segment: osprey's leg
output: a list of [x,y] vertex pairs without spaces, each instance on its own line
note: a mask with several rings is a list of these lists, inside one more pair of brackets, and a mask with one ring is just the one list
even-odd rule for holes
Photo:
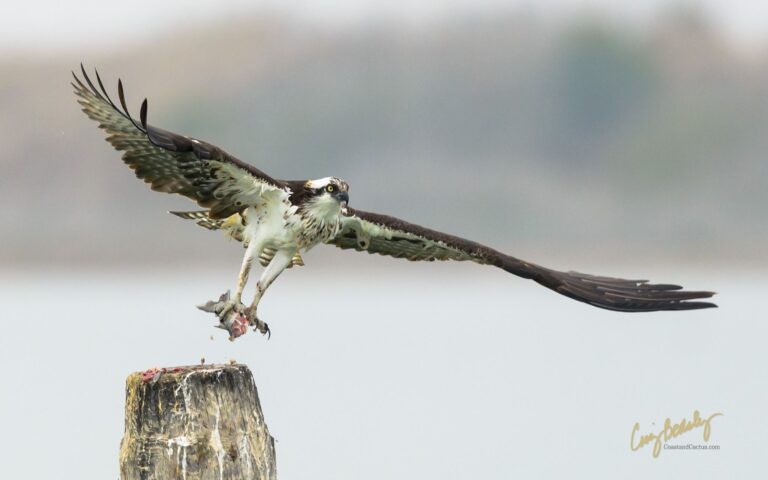
[[241,300],[243,291],[247,283],[254,258],[258,254],[261,249],[259,243],[252,241],[246,249],[238,278],[238,281],[234,296],[229,300],[221,314],[222,319],[230,310],[242,311],[241,310],[242,301]]
[[270,332],[267,324],[257,318],[257,312],[258,305],[266,290],[273,282],[285,269],[291,265],[294,256],[296,252],[291,250],[279,250],[264,270],[258,282],[257,282],[255,295],[250,307],[245,310],[245,315],[251,325],[256,327],[263,334]]

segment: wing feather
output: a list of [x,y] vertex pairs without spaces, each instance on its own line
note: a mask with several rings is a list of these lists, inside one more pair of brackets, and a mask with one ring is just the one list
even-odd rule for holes
[[338,235],[329,242],[343,249],[351,249],[417,261],[451,260],[462,261],[472,261],[479,264],[495,266],[515,275],[532,280],[567,297],[601,308],[618,311],[631,312],[698,309],[716,307],[714,303],[699,301],[690,301],[714,296],[714,292],[704,291],[684,291],[681,286],[670,284],[651,284],[646,280],[632,280],[553,270],[515,258],[478,243],[409,223],[393,217],[356,210],[349,208]]
[[122,81],[118,80],[119,108],[110,98],[98,73],[96,71],[97,89],[81,64],[82,80],[73,72],[75,93],[86,115],[99,123],[99,127],[107,132],[107,140],[116,149],[123,152],[123,160],[134,172],[137,177],[148,183],[153,190],[184,195],[210,210],[210,216],[214,219],[225,218],[242,210],[248,205],[256,203],[268,192],[284,192],[288,188],[284,182],[274,179],[258,169],[242,161],[213,145],[190,137],[176,134],[147,124],[147,100],[142,101],[139,123],[129,114]]

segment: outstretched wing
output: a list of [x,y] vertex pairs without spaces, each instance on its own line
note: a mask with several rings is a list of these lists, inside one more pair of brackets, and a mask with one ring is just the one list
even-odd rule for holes
[[121,109],[109,97],[97,72],[98,90],[81,65],[84,82],[73,72],[75,81],[72,85],[87,116],[98,122],[100,127],[108,133],[107,141],[120,151],[124,151],[123,161],[134,170],[137,177],[150,184],[151,188],[156,191],[181,194],[210,209],[210,217],[215,219],[227,217],[260,200],[267,193],[285,191],[286,185],[252,166],[232,156],[215,146],[187,136],[175,134],[147,124],[147,99],[142,103],[139,122],[132,118],[127,109],[121,81],[118,81],[118,93]]
[[681,286],[668,284],[649,284],[647,280],[629,280],[591,275],[574,272],[559,272],[509,256],[481,244],[409,223],[393,217],[356,210],[349,208],[338,235],[329,242],[343,249],[352,249],[416,261],[450,260],[467,261],[494,266],[524,278],[531,279],[546,287],[571,298],[598,307],[615,311],[636,312],[666,310],[683,310],[716,307],[713,303],[693,300],[711,297],[715,292],[701,291],[683,291]]

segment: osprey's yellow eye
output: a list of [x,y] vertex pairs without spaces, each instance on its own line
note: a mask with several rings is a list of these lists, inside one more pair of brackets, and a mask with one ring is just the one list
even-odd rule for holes
[[331,184],[329,184],[326,188],[327,192],[332,193],[335,191],[335,186]]

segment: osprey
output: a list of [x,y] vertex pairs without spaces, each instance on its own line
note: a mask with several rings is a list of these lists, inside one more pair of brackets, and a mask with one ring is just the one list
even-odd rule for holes
[[[417,261],[456,260],[494,266],[521,277],[530,279],[561,294],[596,307],[623,312],[643,312],[665,310],[684,310],[717,307],[712,303],[692,300],[711,297],[714,291],[686,291],[674,284],[651,284],[646,280],[630,280],[554,270],[515,258],[478,243],[423,227],[389,216],[349,208],[349,186],[345,181],[333,176],[311,180],[278,180],[209,143],[151,126],[147,122],[147,99],[142,102],[138,122],[128,113],[122,83],[118,80],[119,107],[109,97],[96,71],[97,89],[81,65],[84,83],[73,71],[75,81],[72,85],[85,114],[107,132],[107,141],[123,153],[122,160],[155,191],[180,194],[194,200],[204,210],[172,213],[211,230],[220,230],[244,244],[245,251],[234,295],[225,294],[217,301],[199,308],[216,313],[231,339],[243,334],[249,324],[264,333],[269,333],[268,326],[256,316],[258,305],[269,286],[287,268],[304,265],[301,254],[320,244]],[[247,307],[240,301],[255,259],[265,267],[258,281],[253,301]]]

